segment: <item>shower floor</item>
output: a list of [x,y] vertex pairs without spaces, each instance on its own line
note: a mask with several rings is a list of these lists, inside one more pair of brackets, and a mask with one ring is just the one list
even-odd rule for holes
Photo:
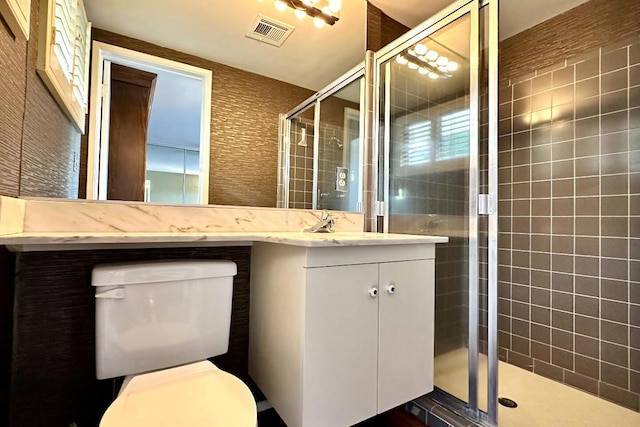
[[[499,396],[509,398],[518,402],[518,407],[513,409],[499,405],[499,427],[579,426],[584,427],[600,427],[604,426],[629,427],[640,426],[640,414],[569,386],[554,381],[504,362],[499,362]],[[467,362],[467,349],[463,348],[436,357],[435,368],[435,385],[449,393],[464,400],[468,399],[467,386],[468,379]],[[486,409],[487,404],[486,394],[487,372],[484,368],[479,370],[479,408]],[[480,367],[487,367],[487,357],[480,354]]]

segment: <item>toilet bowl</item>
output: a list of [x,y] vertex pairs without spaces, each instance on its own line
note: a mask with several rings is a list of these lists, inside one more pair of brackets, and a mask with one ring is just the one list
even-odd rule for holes
[[203,361],[160,371],[128,377],[123,384],[119,395],[106,411],[101,420],[100,427],[175,427],[179,426],[200,427],[222,426],[227,427],[255,427],[257,423],[257,414],[255,401],[249,389],[241,380],[230,374],[219,369],[209,361]]
[[233,278],[237,272],[236,263],[223,260],[182,260],[116,264],[96,266],[92,273],[92,284],[95,288],[96,308],[96,378],[101,379],[126,377],[118,396],[103,415],[100,427],[256,427],[257,415],[255,400],[247,386],[239,379],[215,366],[206,359],[228,352],[233,288]]

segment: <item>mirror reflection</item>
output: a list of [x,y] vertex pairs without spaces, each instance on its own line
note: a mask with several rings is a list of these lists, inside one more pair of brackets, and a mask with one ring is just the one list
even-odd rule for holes
[[[202,203],[275,206],[278,141],[278,114],[288,111],[363,60],[365,49],[365,28],[366,1],[343,2],[332,14],[340,19],[332,25],[318,25],[317,21],[287,8],[276,8],[273,1],[252,1],[232,2],[216,0],[210,2],[140,1],[130,4],[114,0],[85,0],[88,17],[94,25],[89,122],[87,136],[87,173],[86,198],[102,200],[130,200],[160,203]],[[360,126],[355,107],[348,119],[342,110],[339,124],[334,122],[333,137],[350,150],[340,163],[355,161],[359,144],[350,144],[357,135],[345,134],[345,119],[350,121],[346,128]],[[354,175],[348,180],[355,187],[359,178]],[[356,210],[357,198],[348,203]],[[141,83],[145,78],[150,81],[146,88]],[[327,206],[343,207],[339,202]]]

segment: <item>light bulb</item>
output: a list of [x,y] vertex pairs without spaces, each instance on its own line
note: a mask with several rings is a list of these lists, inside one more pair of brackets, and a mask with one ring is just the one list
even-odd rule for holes
[[439,78],[438,74],[432,72],[428,74],[428,77],[432,79],[434,79],[434,80]]
[[282,12],[283,11],[288,7],[286,3],[284,1],[278,0],[275,2],[275,6],[277,10]]
[[437,67],[437,66],[436,62],[432,61],[427,64],[430,65],[432,67]]
[[335,13],[339,12],[342,6],[342,4],[341,0],[330,0],[329,3],[329,8],[331,11],[331,12]]
[[418,59],[424,62],[427,62],[426,57],[422,55],[417,57],[419,58]]
[[417,44],[414,48],[415,52],[420,55],[422,55],[426,54],[428,50],[426,46],[422,44]]
[[431,61],[435,61],[438,57],[438,53],[436,51],[432,50],[430,50],[425,55],[427,59]]
[[448,58],[444,56],[440,56],[436,61],[436,63],[440,66],[446,66],[448,62]]
[[296,9],[295,12],[295,16],[299,19],[304,19],[306,15],[306,12],[302,9]]
[[328,16],[333,16],[331,10],[326,6],[321,9],[322,13]]
[[429,72],[426,68],[422,67],[420,67],[418,71],[419,71],[419,73],[423,75],[427,75]]
[[309,6],[313,6],[313,3],[315,3],[311,0],[302,0],[303,3]]
[[325,21],[322,18],[316,17],[313,20],[314,24],[317,28],[321,28],[325,25]]
[[408,61],[404,56],[400,55],[399,54],[396,58],[396,62],[402,65],[406,65],[408,62]]
[[448,61],[447,67],[446,65],[448,71],[456,71],[459,67],[458,63],[454,61],[450,61],[449,63]]
[[448,71],[446,66],[441,66],[437,67],[439,71],[442,71],[440,72],[446,73]]
[[418,65],[412,62],[409,62],[408,65],[409,68],[413,70],[418,69]]
[[406,52],[408,52],[408,54],[415,57],[416,56],[416,52],[412,49],[410,49]]

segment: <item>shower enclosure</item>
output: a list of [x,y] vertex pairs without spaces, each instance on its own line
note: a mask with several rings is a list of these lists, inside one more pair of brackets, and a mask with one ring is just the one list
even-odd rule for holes
[[487,2],[460,0],[409,32],[375,54],[375,112],[379,125],[374,128],[374,148],[377,152],[377,198],[378,232],[438,235],[450,237],[447,244],[438,245],[436,255],[436,323],[435,399],[475,420],[495,424],[497,420],[497,129],[497,8]]
[[[538,25],[550,30],[572,26],[569,35],[537,30],[503,41],[502,81],[498,82],[498,0],[460,0],[367,58],[365,78],[361,67],[283,117],[281,131],[288,139],[281,151],[283,207],[353,209],[353,202],[339,191],[340,166],[358,189],[355,208],[364,212],[368,231],[448,236],[449,243],[436,246],[435,392],[416,400],[418,407],[428,399],[483,425],[498,425],[498,357],[504,375],[500,380],[503,394],[527,389],[525,408],[501,410],[502,425],[579,425],[585,419],[593,425],[639,425],[640,421],[640,233],[640,43],[635,15],[615,10],[617,2],[594,0]],[[339,122],[327,118],[324,101],[359,79],[366,80],[367,95],[358,117],[344,105]],[[549,37],[554,37],[554,47],[533,52]],[[355,140],[356,122],[359,126],[357,151],[354,142],[346,153],[346,142]],[[607,10],[594,25],[594,9]],[[626,7],[640,13],[639,3],[628,1]]]

